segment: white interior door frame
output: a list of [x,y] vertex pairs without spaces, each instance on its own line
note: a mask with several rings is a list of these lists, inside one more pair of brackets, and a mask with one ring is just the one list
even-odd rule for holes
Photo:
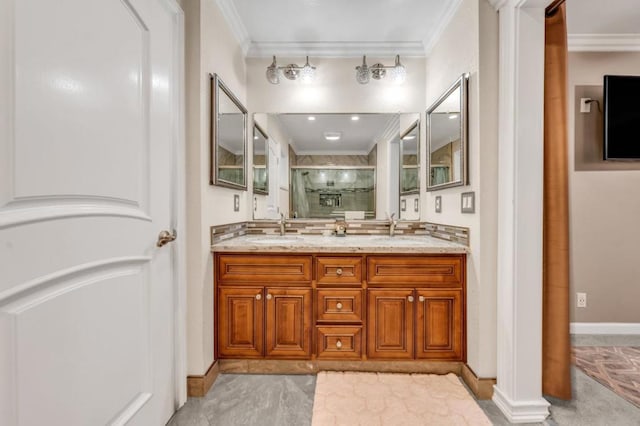
[[184,12],[177,0],[165,0],[175,15],[178,38],[173,40],[174,46],[175,63],[178,68],[175,73],[176,80],[172,86],[174,91],[176,125],[174,139],[174,152],[172,188],[172,228],[178,230],[177,238],[173,245],[174,253],[173,260],[174,280],[176,284],[174,296],[175,310],[174,374],[176,387],[175,392],[175,409],[180,408],[187,401],[187,338],[186,319],[187,309],[186,228],[186,178],[185,91],[185,27]]
[[493,400],[512,423],[541,422],[549,415],[548,403],[542,396],[542,259],[544,84],[545,9],[552,0],[489,0],[499,13],[499,165],[497,313],[497,383],[494,388]]

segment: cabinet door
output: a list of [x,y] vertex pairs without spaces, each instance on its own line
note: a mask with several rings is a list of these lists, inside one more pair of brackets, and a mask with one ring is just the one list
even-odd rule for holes
[[417,290],[417,298],[416,358],[423,359],[454,360],[464,360],[462,293],[461,290]]
[[269,287],[266,290],[266,356],[270,358],[291,359],[309,359],[311,355],[312,296],[312,289],[277,288]]
[[218,355],[222,358],[259,358],[263,356],[264,337],[263,333],[264,315],[263,288],[235,288],[221,287],[218,293],[218,323],[217,327],[218,333]]
[[369,358],[376,359],[412,359],[414,355],[413,345],[414,319],[414,291],[410,289],[399,289],[395,290],[368,290],[368,299],[367,353]]

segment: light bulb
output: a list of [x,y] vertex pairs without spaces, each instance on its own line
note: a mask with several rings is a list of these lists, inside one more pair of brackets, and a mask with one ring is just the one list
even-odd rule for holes
[[307,55],[306,59],[306,63],[305,64],[300,71],[299,77],[302,82],[304,83],[308,83],[312,81],[314,79],[315,75],[315,67],[312,67],[309,63],[309,59]]
[[406,69],[400,62],[399,55],[397,55],[396,58],[395,65],[390,71],[391,77],[393,82],[397,84],[403,83],[405,81],[406,77]]
[[273,61],[271,65],[267,67],[266,73],[266,77],[268,81],[272,84],[279,84],[279,71],[276,62],[276,58],[277,57],[273,56]]
[[363,56],[363,62],[361,66],[357,66],[356,69],[356,78],[357,82],[361,84],[365,84],[369,83],[370,79],[370,74],[368,65],[366,63],[366,56]]

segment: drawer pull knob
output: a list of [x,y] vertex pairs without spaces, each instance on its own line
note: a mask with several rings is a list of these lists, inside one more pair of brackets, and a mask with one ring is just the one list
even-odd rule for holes
[[414,301],[414,297],[412,296],[408,296],[407,300],[410,302],[413,302]]
[[271,300],[272,299],[272,295],[271,294],[267,294],[266,298],[268,299],[266,300]]
[[337,268],[336,270],[336,274],[339,276],[340,276],[344,273],[343,272],[342,268]]
[[419,300],[420,302],[424,302],[425,301],[425,297],[423,296],[419,296]]
[[336,308],[337,310],[341,310],[343,308],[343,304],[341,302],[337,302],[336,304]]
[[262,295],[261,294],[257,294],[255,297],[256,300],[260,300],[262,299]]
[[342,344],[341,340],[337,340],[336,345],[337,348],[340,349],[342,348]]

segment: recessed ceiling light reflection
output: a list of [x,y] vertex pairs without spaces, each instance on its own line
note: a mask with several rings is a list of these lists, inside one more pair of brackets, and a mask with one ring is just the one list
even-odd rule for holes
[[415,139],[415,135],[408,135],[404,137],[403,140],[411,140]]
[[316,119],[316,117],[314,116],[309,116],[306,118],[310,121],[315,121]]
[[357,116],[353,115],[355,116],[351,116],[351,120],[353,121],[357,121],[361,118],[358,116]]
[[341,132],[324,132],[324,138],[328,141],[332,141],[332,142],[340,140],[341,136]]
[[448,118],[450,119],[454,119],[458,117],[458,114],[450,114]]

